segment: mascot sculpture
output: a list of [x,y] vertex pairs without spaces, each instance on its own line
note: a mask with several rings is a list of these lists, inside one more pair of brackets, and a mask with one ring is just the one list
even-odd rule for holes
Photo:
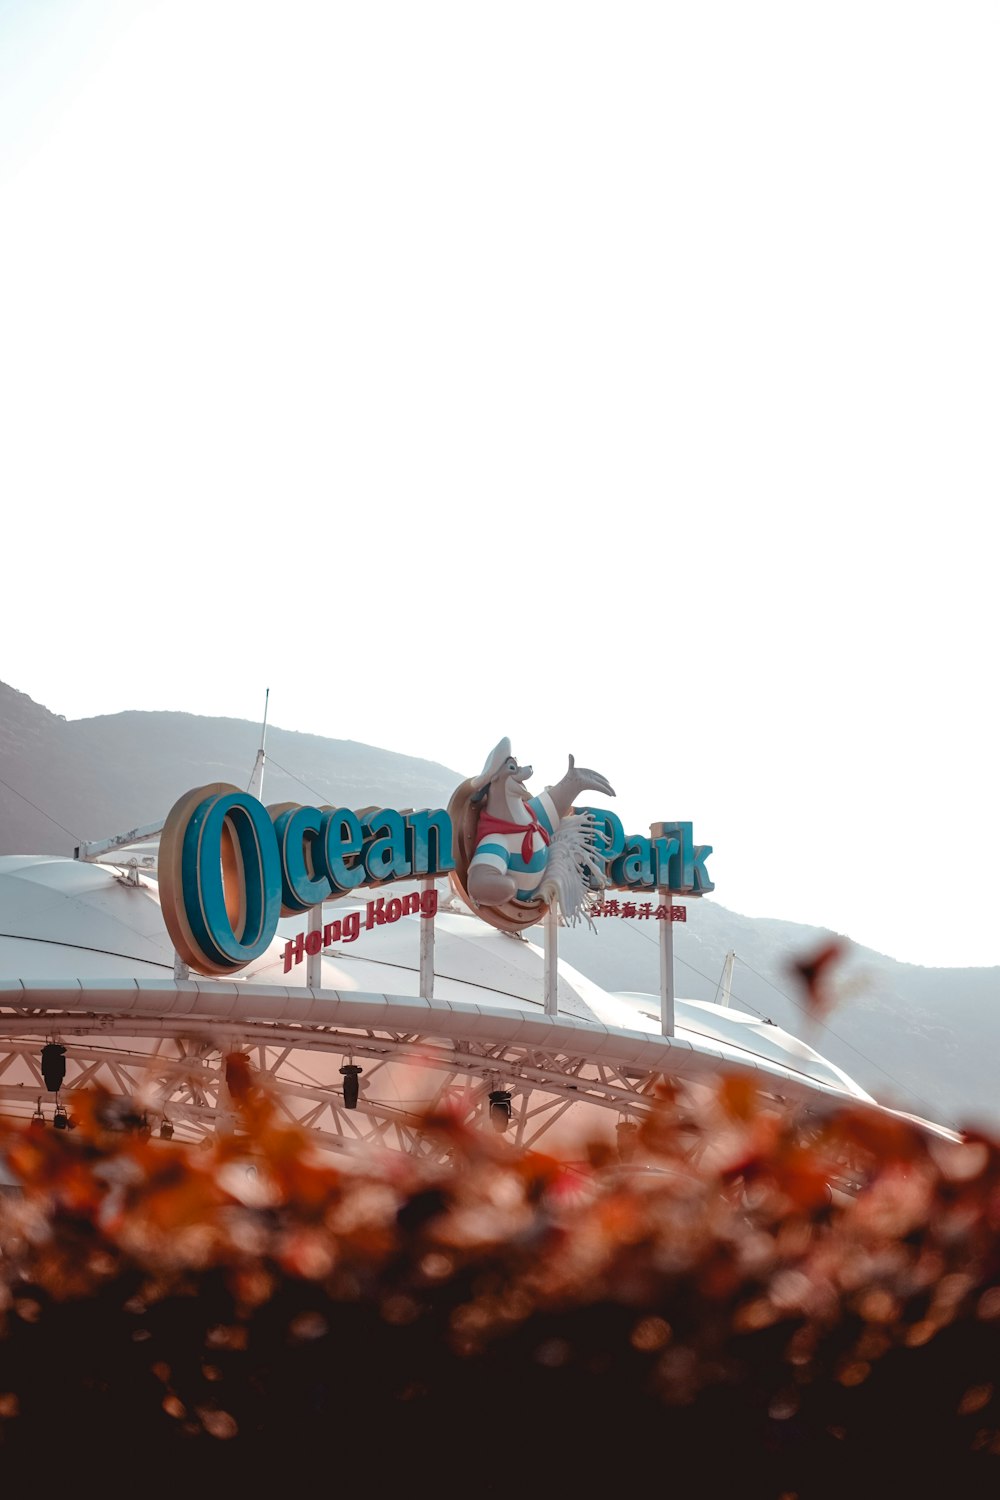
[[613,797],[615,793],[604,776],[576,766],[572,754],[563,779],[532,797],[524,784],[532,774],[532,766],[519,767],[506,737],[493,749],[480,775],[461,784],[448,805],[455,832],[455,868],[451,878],[459,894],[483,919],[501,930],[517,932],[540,921],[554,903],[563,922],[574,924],[581,914],[585,917],[605,883],[604,866],[594,848],[592,818],[572,812],[574,801],[583,791],[594,790]]

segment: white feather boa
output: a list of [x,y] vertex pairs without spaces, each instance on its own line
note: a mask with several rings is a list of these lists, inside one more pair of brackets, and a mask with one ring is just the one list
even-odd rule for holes
[[600,900],[606,883],[604,865],[594,850],[594,824],[592,815],[571,813],[561,820],[548,848],[545,874],[537,893],[545,902],[555,905],[562,925],[574,926],[581,917],[594,929],[590,912]]

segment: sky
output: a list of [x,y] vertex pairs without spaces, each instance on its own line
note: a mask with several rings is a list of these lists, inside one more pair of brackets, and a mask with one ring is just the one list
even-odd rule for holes
[[540,786],[561,776],[568,753],[610,778],[629,832],[660,819],[692,819],[721,903],[744,914],[816,923],[911,963],[999,964],[994,589],[1000,381],[999,8],[990,3],[594,3],[287,0],[0,0],[0,489],[5,543],[0,678],[68,719],[140,708],[259,719],[267,687],[274,725],[371,743],[475,773],[504,734]]

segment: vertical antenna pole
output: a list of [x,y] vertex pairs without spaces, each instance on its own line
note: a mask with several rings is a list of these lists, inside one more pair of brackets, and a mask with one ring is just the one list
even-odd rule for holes
[[721,1005],[726,1008],[730,1007],[731,999],[731,989],[733,972],[736,956],[735,951],[731,950],[726,954],[721,984],[722,990]]
[[265,705],[261,733],[261,738],[253,771],[248,788],[248,790],[258,801],[262,801],[265,754],[265,744],[269,696],[269,687],[265,694]]

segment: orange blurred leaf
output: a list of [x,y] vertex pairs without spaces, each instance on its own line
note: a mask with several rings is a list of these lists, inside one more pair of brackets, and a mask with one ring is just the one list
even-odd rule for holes
[[845,952],[845,944],[838,938],[817,948],[814,952],[792,962],[791,970],[803,989],[806,1006],[813,1018],[819,1019],[833,1008],[836,998],[830,987],[833,969]]

